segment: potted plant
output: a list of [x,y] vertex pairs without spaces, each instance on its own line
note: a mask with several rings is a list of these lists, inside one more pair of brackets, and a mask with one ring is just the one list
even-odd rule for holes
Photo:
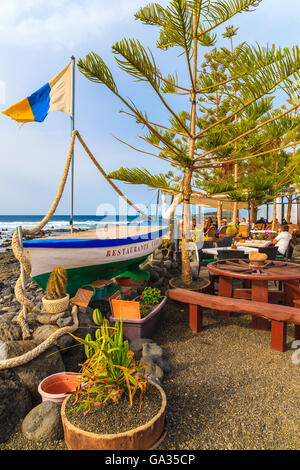
[[131,301],[126,300],[122,300],[120,293],[117,293],[110,297],[110,302],[112,314],[109,319],[112,324],[117,323],[122,313],[124,336],[130,340],[143,337],[152,337],[160,320],[161,311],[167,300],[167,297],[162,295],[160,290],[156,288],[147,287],[143,290],[142,294]]
[[84,344],[87,358],[80,370],[81,386],[77,391],[66,398],[62,404],[61,413],[66,445],[71,450],[148,450],[154,448],[165,434],[166,397],[162,388],[157,384],[147,379],[144,373],[144,365],[140,365],[135,361],[133,352],[129,350],[128,341],[123,339],[123,328],[122,319],[112,327],[107,320],[102,318],[99,310],[95,310],[93,318],[98,326],[93,340],[89,333],[83,340],[70,333],[79,343]]
[[66,293],[67,277],[66,271],[64,267],[60,266],[56,266],[51,273],[48,280],[46,289],[46,293],[42,300],[43,305],[47,313],[51,313],[55,314],[60,313],[68,309],[70,299],[69,294]]

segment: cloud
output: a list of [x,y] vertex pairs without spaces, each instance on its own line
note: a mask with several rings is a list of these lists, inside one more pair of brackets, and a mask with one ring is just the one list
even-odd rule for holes
[[38,48],[48,46],[56,48],[72,48],[77,45],[81,45],[94,38],[98,38],[110,32],[112,28],[117,28],[132,20],[134,13],[142,6],[150,2],[142,0],[23,0],[0,0],[0,45],[15,45]]

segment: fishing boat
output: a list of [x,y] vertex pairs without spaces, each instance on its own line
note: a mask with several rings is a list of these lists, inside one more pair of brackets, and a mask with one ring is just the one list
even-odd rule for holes
[[61,235],[44,238],[39,238],[23,241],[23,248],[30,260],[32,266],[31,277],[41,288],[45,290],[50,273],[55,266],[61,265],[66,269],[68,278],[67,291],[72,298],[79,288],[99,279],[107,280],[116,277],[130,277],[136,279],[149,279],[149,272],[140,268],[141,264],[160,246],[163,235],[169,230],[167,225],[156,222],[155,225],[116,226]]

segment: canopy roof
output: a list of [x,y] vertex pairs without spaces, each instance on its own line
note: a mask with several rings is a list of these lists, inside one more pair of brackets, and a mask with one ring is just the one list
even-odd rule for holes
[[[235,201],[229,199],[227,194],[223,193],[216,194],[209,196],[205,194],[198,192],[193,191],[191,198],[191,204],[196,205],[201,205],[207,207],[218,208],[218,202],[221,201],[222,203],[222,209],[227,210],[233,210],[233,205]],[[237,206],[238,210],[243,209],[248,209],[248,202],[237,202]]]

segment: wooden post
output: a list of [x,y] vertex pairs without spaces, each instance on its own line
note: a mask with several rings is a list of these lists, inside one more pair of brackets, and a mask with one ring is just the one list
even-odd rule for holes
[[[218,295],[224,297],[232,297],[233,292],[233,288],[232,285],[233,281],[232,278],[224,276],[219,276],[219,284]],[[231,312],[229,311],[218,311],[218,315],[221,316],[225,316],[230,317]]]
[[284,304],[288,306],[294,306],[294,300],[300,298],[299,284],[299,280],[290,280],[288,281],[284,281]]
[[[72,94],[71,127],[71,137],[75,128],[75,57],[73,56],[71,57],[72,63]],[[74,150],[73,150],[71,162],[71,204],[70,225],[70,230],[73,234],[74,213],[74,158]]]
[[[295,340],[300,340],[300,326],[299,324],[295,324],[294,330],[294,334]],[[294,299],[293,304],[294,307],[300,309],[300,298],[296,299]]]
[[[22,286],[24,294],[25,294],[25,274],[24,269],[22,263],[20,263],[21,278],[22,282]],[[22,249],[23,251],[23,239],[22,230],[22,226],[19,226],[18,229],[18,233],[20,246]],[[25,321],[26,319],[26,314],[27,314],[25,305],[24,307],[23,305],[23,314]]]
[[287,348],[286,340],[287,334],[287,323],[285,322],[278,321],[272,320],[271,325],[271,348],[278,351],[283,352],[285,352]]
[[198,333],[202,331],[203,329],[203,315],[202,308],[197,305],[195,305],[189,304],[189,327],[194,333]]
[[[254,280],[252,280],[252,283],[251,298],[253,301],[264,302],[268,303],[268,281]],[[268,331],[269,327],[269,322],[267,319],[260,317],[253,316],[252,319],[252,325],[253,329],[257,330],[261,330]]]

